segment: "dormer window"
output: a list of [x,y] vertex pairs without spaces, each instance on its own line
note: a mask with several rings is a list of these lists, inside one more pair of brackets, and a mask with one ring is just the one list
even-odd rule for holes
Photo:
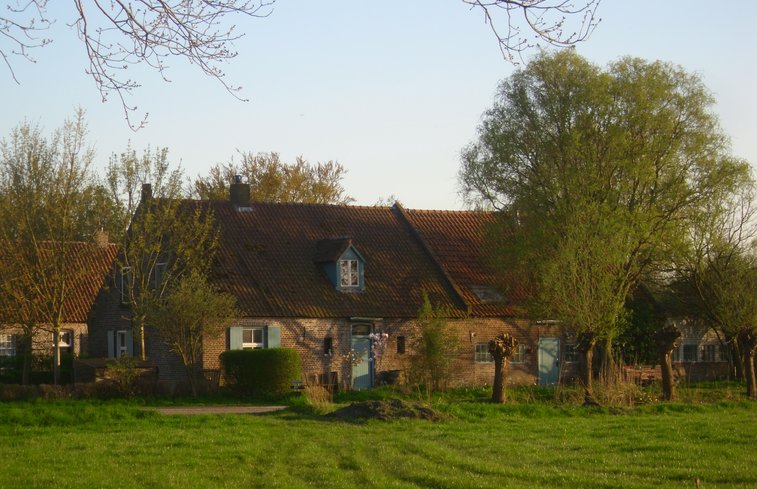
[[354,259],[339,260],[340,280],[340,286],[344,288],[351,287],[360,287],[359,274],[359,269],[358,260]]
[[364,277],[366,261],[348,237],[325,239],[318,242],[316,248],[315,261],[321,268],[332,284],[338,291],[347,292],[362,292],[365,288],[365,281]]

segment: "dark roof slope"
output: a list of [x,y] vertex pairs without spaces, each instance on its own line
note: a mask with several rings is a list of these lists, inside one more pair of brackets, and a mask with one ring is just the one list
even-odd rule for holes
[[440,211],[404,210],[405,215],[412,225],[420,233],[430,249],[447,274],[451,277],[474,316],[520,316],[524,312],[520,306],[526,296],[524,289],[514,277],[495,273],[488,263],[487,235],[488,227],[495,223],[495,216],[492,212],[469,211]]
[[352,243],[351,238],[335,238],[333,239],[324,239],[317,242],[316,247],[316,252],[314,259],[316,263],[322,263],[333,262],[339,259],[344,252]]
[[[87,321],[98,294],[104,285],[106,278],[111,271],[118,251],[117,245],[113,244],[99,245],[94,243],[72,242],[64,245],[62,251],[70,262],[66,265],[70,272],[66,278],[65,285],[67,289],[67,294],[64,304],[63,321],[67,323],[83,323]],[[0,267],[4,268],[8,265],[3,265],[3,256],[0,256]],[[14,320],[17,318],[0,318],[4,322]],[[52,247],[45,252],[53,253]],[[5,256],[12,250],[5,250]]]
[[[393,208],[322,205],[254,203],[249,211],[239,211],[227,202],[210,202],[211,207],[221,232],[215,281],[237,297],[239,308],[249,317],[415,317],[421,304],[424,290],[434,303],[449,307],[453,316],[462,316],[466,313],[457,305],[454,292],[445,280],[443,274],[407,226],[402,226]],[[330,282],[321,264],[327,254],[332,257],[347,247],[348,239],[366,261],[365,291],[339,292]]]

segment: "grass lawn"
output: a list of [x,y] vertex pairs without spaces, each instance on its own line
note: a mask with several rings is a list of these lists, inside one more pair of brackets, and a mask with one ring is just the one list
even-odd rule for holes
[[267,487],[422,487],[445,488],[604,487],[608,488],[695,487],[693,477],[701,478],[702,488],[757,487],[757,403],[737,400],[705,404],[654,404],[621,411],[550,405],[539,402],[498,406],[475,401],[453,399],[434,406],[452,416],[451,420],[435,423],[419,420],[354,422],[331,421],[294,411],[259,416],[233,415],[166,416],[140,410],[139,403],[75,401],[0,403],[0,488],[67,487]]

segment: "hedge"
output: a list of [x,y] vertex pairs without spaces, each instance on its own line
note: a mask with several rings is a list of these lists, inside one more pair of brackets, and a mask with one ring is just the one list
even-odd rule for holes
[[301,363],[299,354],[294,349],[284,348],[273,348],[269,349],[241,350],[232,350],[224,352],[221,356],[221,361],[226,381],[233,390],[246,395],[264,395],[268,394],[283,395],[290,391],[293,381],[300,379],[301,375]]

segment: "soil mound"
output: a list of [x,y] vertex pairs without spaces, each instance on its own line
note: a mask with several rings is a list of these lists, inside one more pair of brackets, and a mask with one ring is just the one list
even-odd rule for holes
[[428,407],[416,402],[409,402],[397,399],[391,399],[389,400],[356,402],[328,414],[327,417],[343,419],[375,419],[387,421],[395,420],[403,418],[418,419],[437,421],[447,418],[440,413]]

